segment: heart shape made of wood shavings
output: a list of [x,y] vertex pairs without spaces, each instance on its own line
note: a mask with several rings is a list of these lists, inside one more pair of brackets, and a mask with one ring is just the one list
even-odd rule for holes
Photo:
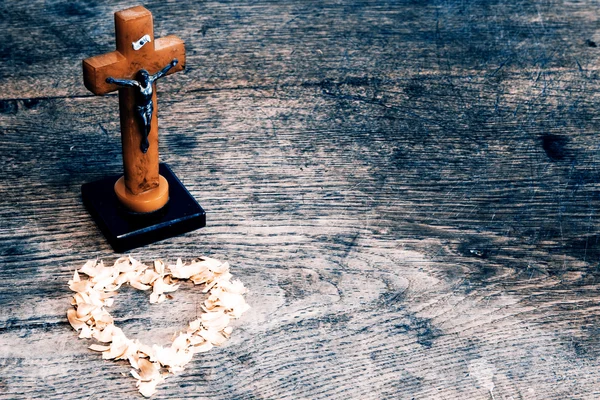
[[[212,347],[224,344],[231,334],[230,320],[241,316],[249,308],[242,295],[247,291],[241,281],[232,279],[229,264],[205,256],[185,265],[179,258],[175,265],[166,265],[161,261],[154,261],[152,268],[128,256],[118,258],[112,267],[105,266],[102,261],[90,260],[81,268],[75,271],[72,279],[68,281],[69,288],[76,293],[71,300],[72,307],[66,313],[72,327],[79,332],[79,337],[97,341],[88,348],[102,353],[102,359],[128,360],[132,367],[131,374],[137,381],[136,385],[143,396],[149,397],[156,393],[156,387],[166,376],[180,372],[196,353],[209,351]],[[113,305],[115,296],[121,286],[127,284],[136,289],[151,290],[150,303],[159,303],[168,299],[166,293],[177,291],[180,280],[190,280],[196,285],[204,285],[203,292],[209,294],[202,307],[204,311],[199,318],[190,322],[185,332],[176,333],[170,346],[147,345],[126,337],[122,330],[115,325],[113,318],[107,310]]]

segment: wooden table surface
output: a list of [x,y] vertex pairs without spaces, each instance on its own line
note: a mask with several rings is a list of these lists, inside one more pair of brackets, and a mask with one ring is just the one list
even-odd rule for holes
[[[187,70],[159,82],[160,159],[168,163],[207,212],[207,228],[128,252],[142,261],[190,259],[203,254],[230,261],[233,274],[251,290],[246,299],[252,308],[238,321],[227,345],[197,356],[184,372],[161,385],[155,399],[600,399],[600,265],[599,106],[600,18],[596,1],[411,1],[150,1],[143,5],[154,13],[156,38],[175,33],[187,42]],[[80,185],[122,171],[117,95],[95,97],[82,86],[81,59],[114,50],[113,12],[136,5],[125,1],[0,1],[0,399],[140,399],[125,362],[102,361],[72,329],[65,318],[71,295],[66,282],[88,258],[112,262],[117,258],[82,205]],[[188,287],[162,305],[149,305],[146,294],[122,290],[112,313],[126,333],[163,342],[197,315],[201,294]]]

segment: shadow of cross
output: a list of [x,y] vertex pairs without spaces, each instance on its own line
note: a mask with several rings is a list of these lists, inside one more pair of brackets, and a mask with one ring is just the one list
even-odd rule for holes
[[[166,66],[174,59],[178,59],[178,64],[169,70],[168,74],[183,70],[185,66],[185,49],[183,41],[176,36],[171,35],[155,40],[153,32],[153,21],[151,12],[140,5],[115,13],[116,51],[88,58],[83,61],[84,85],[95,94],[100,96],[119,89],[119,103],[124,171],[124,176],[121,180],[129,193],[117,194],[120,200],[128,206],[122,197],[123,195],[134,200],[136,196],[143,196],[145,201],[157,194],[147,191],[157,191],[163,180],[159,175],[158,132],[156,94],[156,88],[154,82],[152,99],[153,109],[150,132],[148,136],[149,147],[145,154],[140,148],[143,137],[144,128],[140,122],[136,108],[136,88],[125,88],[105,82],[108,77],[133,80],[141,69],[147,70],[149,74],[155,74]],[[144,213],[155,210],[140,210],[133,210]]]

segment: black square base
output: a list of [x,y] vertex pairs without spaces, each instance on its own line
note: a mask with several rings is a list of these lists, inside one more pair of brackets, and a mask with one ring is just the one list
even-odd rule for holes
[[98,226],[112,247],[117,252],[122,252],[194,230],[206,226],[205,212],[170,169],[167,164],[161,163],[159,167],[159,172],[167,181],[169,185],[169,201],[163,208],[153,213],[145,214],[139,214],[128,211],[118,200],[114,191],[114,184],[121,175],[114,176],[82,185],[81,189],[83,202]]

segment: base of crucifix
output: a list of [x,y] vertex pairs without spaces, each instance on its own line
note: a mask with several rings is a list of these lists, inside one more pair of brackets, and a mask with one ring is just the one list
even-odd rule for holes
[[82,185],[82,196],[83,202],[98,226],[116,252],[122,252],[204,227],[206,223],[205,212],[167,165],[162,162],[159,166],[159,173],[166,183],[168,203],[157,211],[143,214],[133,212],[123,205],[113,189],[121,176],[117,175]]
[[130,210],[137,213],[148,213],[157,211],[167,204],[169,197],[169,185],[166,179],[161,175],[159,175],[159,186],[136,195],[133,194],[126,188],[124,176],[118,179],[114,186],[114,190],[117,197],[122,204]]

